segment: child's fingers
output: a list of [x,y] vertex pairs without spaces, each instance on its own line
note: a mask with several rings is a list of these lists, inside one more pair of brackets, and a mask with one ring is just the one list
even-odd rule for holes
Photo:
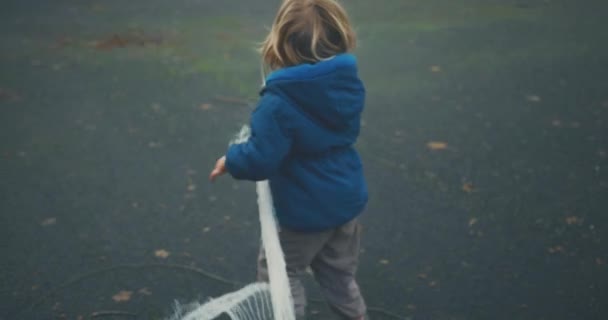
[[214,182],[217,176],[219,176],[219,171],[218,169],[214,169],[210,174],[209,179],[211,182]]
[[209,180],[212,182],[214,182],[217,177],[222,175],[226,172],[220,168],[215,168],[211,173],[209,177]]
[[221,157],[223,158],[218,159],[216,163],[215,167],[210,174],[209,179],[212,182],[219,176],[225,173],[225,157]]

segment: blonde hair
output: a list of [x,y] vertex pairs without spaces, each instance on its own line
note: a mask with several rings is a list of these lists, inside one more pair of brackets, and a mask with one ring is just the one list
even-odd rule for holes
[[347,13],[341,5],[334,0],[284,0],[276,16],[270,32],[262,44],[260,50],[265,67],[272,70],[304,63],[314,63],[331,57],[337,54],[344,53],[354,49],[356,42],[355,33],[351,26]]

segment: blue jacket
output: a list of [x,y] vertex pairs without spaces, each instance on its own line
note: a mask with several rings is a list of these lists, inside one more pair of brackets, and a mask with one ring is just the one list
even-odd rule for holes
[[367,202],[367,189],[360,157],[353,146],[360,132],[360,116],[364,106],[365,92],[364,87],[358,76],[355,56],[349,54],[341,54],[331,59],[313,64],[304,64],[276,70],[268,76],[258,105],[251,117],[251,136],[247,142],[230,146],[226,156],[227,171],[235,178],[258,181],[269,179],[277,218],[281,226],[300,231],[318,231],[339,226],[351,220],[361,213]]

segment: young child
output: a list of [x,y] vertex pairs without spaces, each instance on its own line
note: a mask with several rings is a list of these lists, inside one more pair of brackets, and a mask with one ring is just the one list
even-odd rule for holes
[[[279,236],[284,253],[298,320],[305,317],[306,297],[300,278],[310,266],[329,305],[343,319],[365,319],[366,307],[355,278],[358,261],[361,229],[357,218],[367,204],[367,189],[360,158],[354,147],[360,128],[360,115],[364,106],[365,89],[358,76],[355,56],[349,53],[355,46],[355,36],[345,11],[335,0],[285,0],[280,8],[270,32],[261,48],[263,61],[272,72],[268,75],[257,107],[253,112],[251,120],[251,136],[247,142],[230,146],[225,157],[220,158],[210,176],[211,180],[227,172],[235,178],[255,181],[269,179],[276,213],[281,230]],[[258,265],[258,281],[268,281],[264,252],[262,248]]]

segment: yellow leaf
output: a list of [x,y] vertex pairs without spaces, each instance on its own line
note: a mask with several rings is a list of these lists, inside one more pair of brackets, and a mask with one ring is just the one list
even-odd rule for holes
[[430,71],[436,73],[441,72],[442,70],[441,66],[437,65],[434,65],[430,67]]
[[378,262],[383,265],[387,265],[391,262],[390,261],[386,259],[383,259]]
[[155,251],[155,255],[157,258],[166,259],[170,254],[169,252],[163,249],[160,249]]
[[462,190],[467,193],[469,193],[473,192],[474,189],[472,183],[468,182],[462,185]]
[[568,225],[578,225],[582,224],[582,219],[576,216],[569,216],[571,217],[566,217],[565,220]]
[[558,253],[562,253],[565,252],[564,248],[562,246],[558,245],[556,246],[555,246],[548,248],[548,252],[552,254]]
[[208,103],[204,103],[199,106],[199,109],[203,111],[207,111],[211,109],[212,107],[212,105]]
[[125,291],[123,290],[112,296],[112,299],[116,302],[125,302],[130,300],[132,295],[132,291]]
[[431,150],[442,150],[447,148],[447,143],[438,141],[432,141],[427,143],[427,147]]
[[478,222],[478,219],[476,218],[471,218],[469,221],[468,225],[470,226],[468,227],[472,227],[474,225]]

